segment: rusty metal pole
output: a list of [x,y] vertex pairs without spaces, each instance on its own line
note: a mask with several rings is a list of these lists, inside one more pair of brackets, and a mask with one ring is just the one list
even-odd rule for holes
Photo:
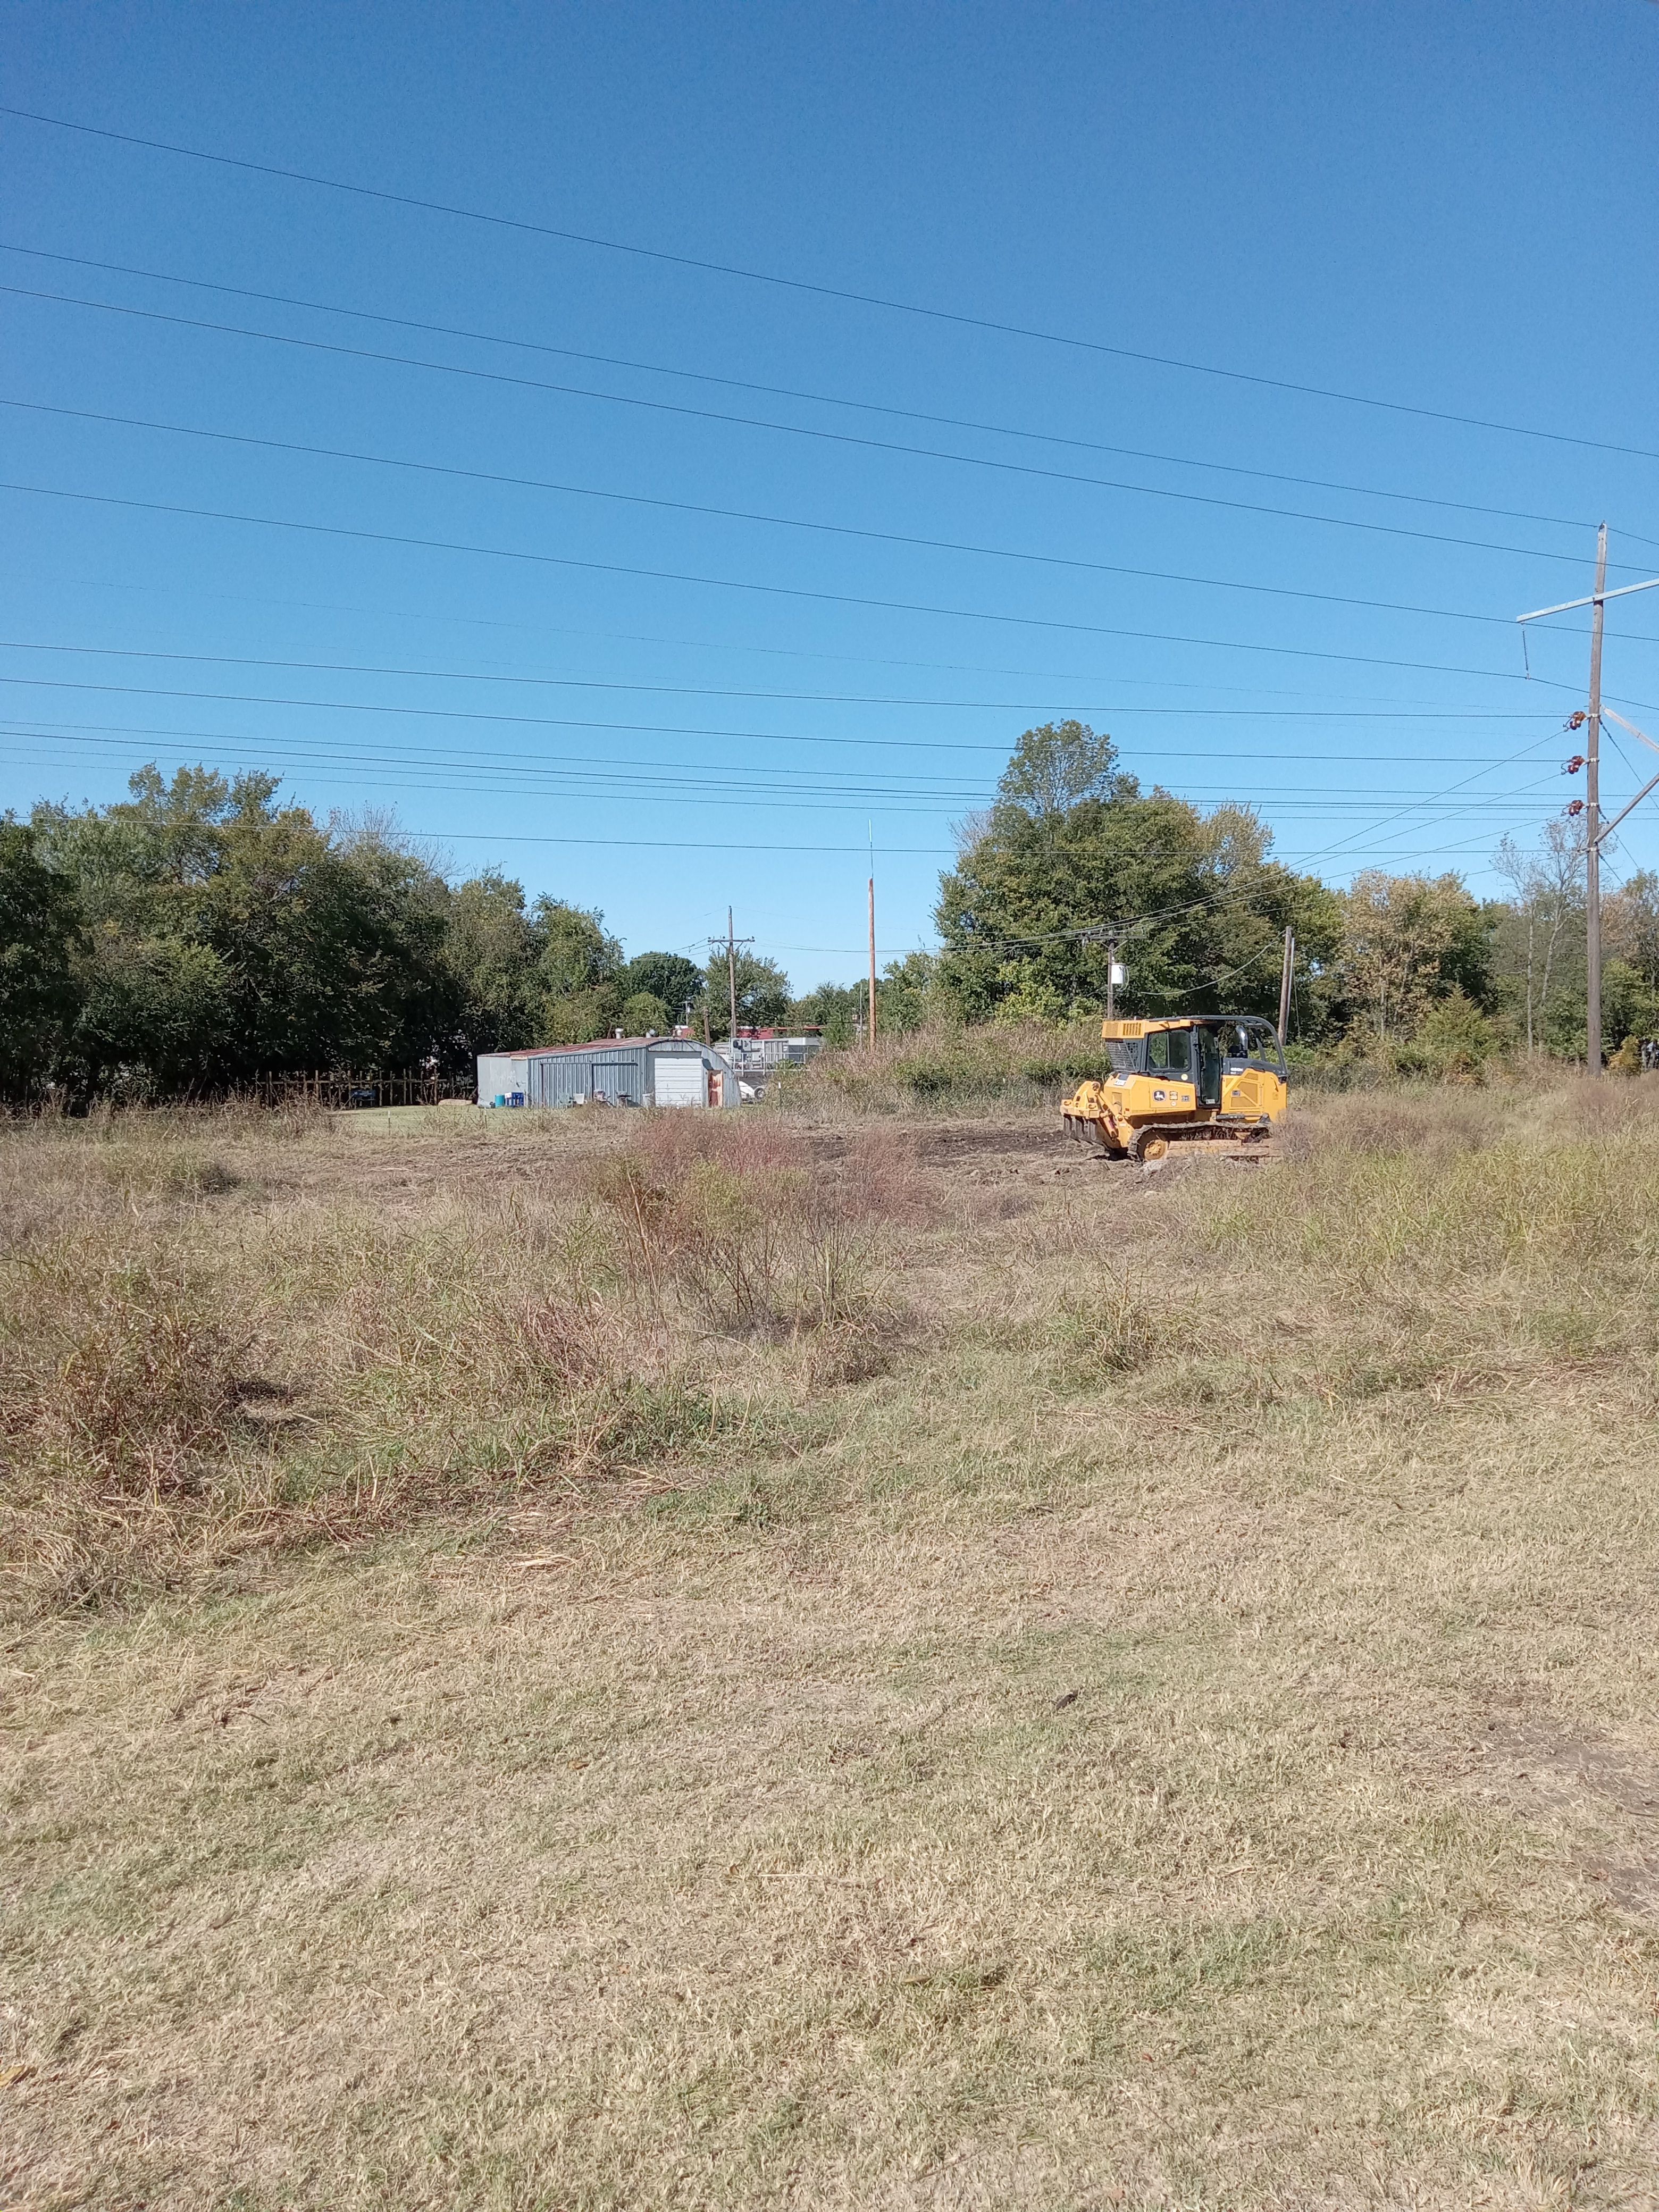
[[868,886],[869,973],[868,982],[868,1041],[870,1048],[873,1050],[877,1034],[877,962],[874,883],[872,873]]
[[1601,823],[1599,798],[1599,755],[1601,718],[1601,670],[1607,558],[1607,526],[1601,523],[1598,533],[1595,591],[1593,599],[1586,771],[1586,845],[1587,1072],[1594,1077],[1602,1073],[1601,948],[1600,867]]

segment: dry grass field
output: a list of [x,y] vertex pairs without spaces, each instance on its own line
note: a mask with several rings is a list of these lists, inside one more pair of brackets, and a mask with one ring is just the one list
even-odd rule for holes
[[156,1115],[0,1132],[0,1372],[5,1574],[0,2203],[13,2208],[912,2208],[1649,2206],[1659,2203],[1659,1083],[1312,1100],[1269,1164],[1180,1157],[1157,1176],[1097,1163],[1058,1137],[1052,1117],[363,1115],[358,1123]]

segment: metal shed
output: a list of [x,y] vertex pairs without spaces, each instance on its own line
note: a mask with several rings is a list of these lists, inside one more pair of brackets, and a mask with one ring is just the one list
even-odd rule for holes
[[479,1054],[477,1060],[477,1099],[480,1105],[524,1103],[528,1092],[528,1059],[525,1054]]
[[511,1103],[514,1092],[496,1078],[502,1068],[524,1071],[519,1094],[526,1106],[547,1108],[589,1103],[691,1107],[734,1107],[741,1101],[736,1073],[723,1055],[691,1037],[599,1039],[582,1045],[535,1049],[523,1054],[479,1056],[479,1103]]

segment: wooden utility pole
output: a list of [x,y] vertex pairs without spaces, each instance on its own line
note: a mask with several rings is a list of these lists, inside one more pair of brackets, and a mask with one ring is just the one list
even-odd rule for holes
[[1587,1073],[1598,1076],[1602,1071],[1600,852],[1601,834],[1600,817],[1599,757],[1601,715],[1601,672],[1607,557],[1607,527],[1604,521],[1598,529],[1596,577],[1593,600],[1586,762],[1586,856]]
[[1106,1019],[1115,1019],[1115,989],[1118,969],[1118,944],[1115,937],[1108,935],[1107,942],[1108,961],[1106,1011]]
[[729,1036],[735,1050],[737,1030],[737,995],[732,909],[728,907],[727,957],[730,1025]]
[[[756,941],[751,938],[739,940],[735,938],[732,909],[728,906],[728,927],[725,939],[709,939],[710,950],[724,951],[727,966],[730,1024],[729,1040],[734,1056],[737,1044],[737,994],[735,955],[739,945],[750,945]],[[708,1042],[708,1014],[705,1002],[705,1041]]]
[[1278,1033],[1281,1050],[1286,1043],[1295,957],[1295,941],[1293,930],[1287,926],[1285,937],[1279,1010]]
[[1609,822],[1602,823],[1599,785],[1601,725],[1605,715],[1656,750],[1655,742],[1615,710],[1604,708],[1601,691],[1605,601],[1659,586],[1659,578],[1606,590],[1607,536],[1605,522],[1598,528],[1595,588],[1589,597],[1532,611],[1516,619],[1522,624],[1589,605],[1592,611],[1587,747],[1583,763],[1587,775],[1586,798],[1583,804],[1586,826],[1587,1073],[1597,1076],[1603,1072],[1601,1004],[1601,932],[1600,865],[1602,847],[1634,807],[1659,785],[1659,775],[1651,780]]

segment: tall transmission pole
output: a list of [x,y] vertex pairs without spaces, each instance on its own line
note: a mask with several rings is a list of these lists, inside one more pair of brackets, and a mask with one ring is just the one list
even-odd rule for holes
[[1599,1075],[1603,1066],[1601,1025],[1601,945],[1600,867],[1601,835],[1599,784],[1601,673],[1607,556],[1607,528],[1604,521],[1598,529],[1595,591],[1593,597],[1586,758],[1586,848],[1587,1072]]
[[874,1047],[877,1031],[877,967],[874,882],[872,874],[869,881],[869,968],[868,988],[868,1036],[871,1048]]
[[873,823],[870,826],[870,872],[868,882],[868,1047],[873,1053],[877,1035],[877,951],[873,861]]
[[1659,776],[1652,780],[1610,822],[1602,823],[1599,785],[1601,727],[1604,714],[1657,751],[1652,739],[1612,710],[1604,708],[1601,692],[1605,604],[1607,599],[1659,587],[1659,577],[1607,592],[1605,586],[1608,533],[1604,521],[1598,527],[1595,588],[1589,597],[1526,613],[1516,619],[1522,624],[1589,605],[1592,613],[1587,723],[1585,820],[1587,1006],[1586,1067],[1593,1077],[1602,1073],[1601,860],[1603,845],[1637,804],[1659,784]]

